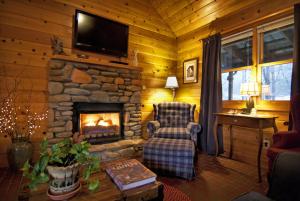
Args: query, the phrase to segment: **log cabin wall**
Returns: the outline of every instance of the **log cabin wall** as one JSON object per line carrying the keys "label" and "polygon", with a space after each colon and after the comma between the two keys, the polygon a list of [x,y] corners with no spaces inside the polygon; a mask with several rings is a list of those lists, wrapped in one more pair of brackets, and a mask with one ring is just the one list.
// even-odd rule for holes
{"label": "log cabin wall", "polygon": [[[128,59],[120,59],[132,65],[133,60],[133,51],[137,49],[138,55],[138,67],[143,69],[142,76],[142,83],[143,87],[142,96],[142,122],[146,122],[152,118],[152,103],[165,100],[171,100],[171,94],[170,90],[165,90],[164,86],[166,78],[169,74],[174,74],[176,69],[177,56],[176,47],[176,38],[172,31],[155,10],[147,1],[139,0],[104,0],[100,1],[86,0],[74,0],[70,1],[64,0],[33,0],[29,1],[25,0],[4,0],[0,2],[0,59],[1,95],[5,94],[5,87],[12,83],[17,74],[21,79],[20,105],[23,103],[23,98],[32,90],[32,101],[34,111],[40,111],[47,107],[48,61],[53,57],[51,47],[50,39],[55,35],[59,37],[63,42],[64,46],[64,50],[71,59],[76,57],[77,52],[72,48],[72,35],[73,17],[76,9],[78,9],[124,23],[129,25],[129,42]],[[8,138],[0,138],[0,166],[7,166],[6,149],[10,142]],[[84,54],[90,55],[86,62],[117,60],[120,60],[117,58],[84,52]],[[47,122],[44,122],[41,128],[33,138],[34,146],[36,149],[39,141],[44,137],[42,133],[47,130]],[[37,157],[37,150],[35,153]]]}
{"label": "log cabin wall", "polygon": [[[177,91],[176,100],[198,104],[196,111],[200,111],[201,80],[202,54],[202,41],[200,40],[220,31],[223,37],[232,34],[251,28],[254,26],[280,18],[285,16],[292,15],[292,11],[293,5],[300,2],[299,0],[289,0],[285,1],[279,0],[273,0],[272,3],[268,0],[251,0],[247,1],[225,0],[216,1],[214,0],[192,1],[173,1],[153,0],[152,3],[162,17],[169,25],[177,37],[177,51],[178,55],[177,64],[177,76],[180,87]],[[256,166],[256,161],[258,146],[256,138],[257,134],[256,130],[235,127],[233,130],[234,141],[233,150],[234,148],[233,158]],[[278,101],[257,101],[258,112],[272,114],[279,116],[277,123],[279,130],[288,130],[282,123],[288,120],[289,102],[285,101],[282,102]],[[199,58],[199,62],[198,83],[192,84],[183,84],[183,61],[196,57]],[[223,106],[225,112],[231,109],[240,109],[245,107],[245,102],[241,101],[223,101]],[[223,130],[224,136],[225,156],[227,156],[229,151],[229,137],[228,128],[224,126]],[[262,155],[262,164],[266,169],[266,152],[264,148]],[[264,137],[270,139],[272,135],[272,130],[266,130]]]}
{"label": "log cabin wall", "polygon": [[[201,81],[202,47],[200,40],[216,32],[221,32],[226,34],[235,33],[257,24],[291,14],[293,4],[300,2],[299,0],[273,0],[271,4],[269,0],[250,0],[246,1],[234,0],[206,0],[196,1],[192,0],[186,1],[178,0],[174,1],[158,0],[112,0],[108,1],[80,0],[59,0],[55,1],[49,0],[1,0],[0,5],[0,60],[1,92],[5,91],[6,83],[12,83],[14,76],[19,75],[22,79],[22,90],[21,95],[25,96],[32,88],[33,94],[33,106],[35,111],[40,111],[47,106],[48,61],[53,57],[51,48],[50,39],[54,35],[58,36],[64,42],[64,49],[67,54],[76,57],[77,52],[72,49],[72,26],[74,12],[76,8],[101,16],[121,22],[129,25],[129,58],[121,60],[132,64],[132,54],[134,50],[138,50],[139,67],[143,68],[142,79],[143,83],[142,100],[142,120],[144,124],[152,117],[152,103],[171,100],[171,91],[163,89],[167,75],[176,73],[180,86],[176,94],[176,100],[188,102],[197,104],[197,111],[199,111]],[[242,132],[240,128],[234,128],[235,144],[233,158],[252,164],[256,164],[256,153],[257,149],[256,132],[249,129]],[[288,102],[258,102],[258,109],[262,112],[272,113],[279,116],[277,123],[280,131],[288,129],[282,123],[288,119]],[[199,61],[198,84],[182,84],[182,68],[183,60],[198,57]],[[11,142],[6,138],[0,138],[0,166],[6,166],[6,147]],[[116,60],[115,58],[83,52],[91,57],[88,60]],[[224,102],[224,109],[244,107],[244,102]],[[34,136],[33,141],[38,142],[43,137],[42,133],[47,127],[46,121],[40,130],[38,135]],[[224,128],[225,151],[227,151],[228,134]],[[265,162],[265,151],[262,155]],[[272,133],[270,132],[266,135],[270,137]]]}

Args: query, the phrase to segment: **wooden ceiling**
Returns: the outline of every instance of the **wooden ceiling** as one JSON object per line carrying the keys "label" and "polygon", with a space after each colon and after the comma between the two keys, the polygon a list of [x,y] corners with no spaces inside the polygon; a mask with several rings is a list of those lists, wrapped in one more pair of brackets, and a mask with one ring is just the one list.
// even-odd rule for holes
{"label": "wooden ceiling", "polygon": [[195,30],[208,25],[217,19],[229,15],[231,15],[242,10],[246,9],[251,6],[265,2],[268,2],[265,0],[150,0],[152,5],[170,27],[176,36],[178,37]]}

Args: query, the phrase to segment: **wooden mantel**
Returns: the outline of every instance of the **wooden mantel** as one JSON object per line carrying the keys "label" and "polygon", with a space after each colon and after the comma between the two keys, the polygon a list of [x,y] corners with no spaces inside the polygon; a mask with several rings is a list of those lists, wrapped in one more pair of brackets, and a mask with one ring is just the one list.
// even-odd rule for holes
{"label": "wooden mantel", "polygon": [[51,59],[63,60],[67,61],[85,63],[92,64],[101,65],[118,68],[123,68],[133,70],[143,71],[143,68],[139,67],[132,66],[123,64],[112,63],[106,60],[104,60],[100,58],[93,57],[85,58],[81,58],[71,55],[53,55]]}

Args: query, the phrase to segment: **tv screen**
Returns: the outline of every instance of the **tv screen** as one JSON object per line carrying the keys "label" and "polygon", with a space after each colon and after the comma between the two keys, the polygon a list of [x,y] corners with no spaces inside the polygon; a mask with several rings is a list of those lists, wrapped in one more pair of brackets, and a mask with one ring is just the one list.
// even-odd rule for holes
{"label": "tv screen", "polygon": [[74,47],[81,50],[97,52],[101,53],[115,56],[120,57],[127,57],[128,41],[128,26],[108,19],[84,12],[85,11],[76,10],[75,17],[74,35],[74,39],[73,43]]}

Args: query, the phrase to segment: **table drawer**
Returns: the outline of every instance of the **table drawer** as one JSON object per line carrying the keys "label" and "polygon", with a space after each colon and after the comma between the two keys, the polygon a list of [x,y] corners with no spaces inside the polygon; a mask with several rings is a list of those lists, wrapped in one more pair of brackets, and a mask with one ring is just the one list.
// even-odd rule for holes
{"label": "table drawer", "polygon": [[250,118],[238,116],[218,116],[218,123],[221,124],[226,124],[238,126],[254,128],[259,128],[259,119]]}

